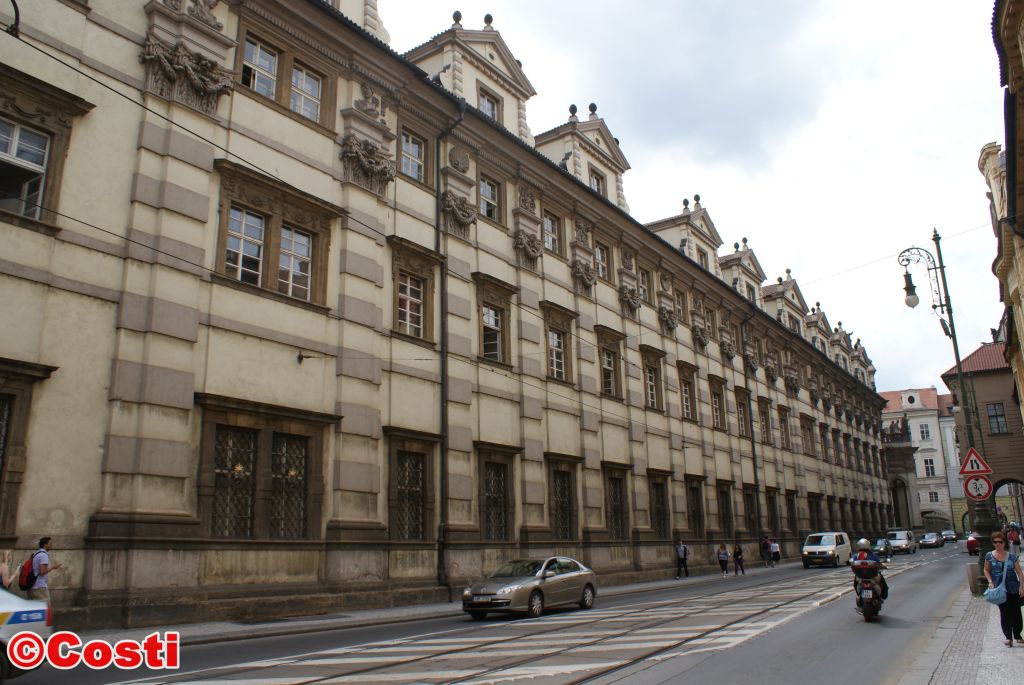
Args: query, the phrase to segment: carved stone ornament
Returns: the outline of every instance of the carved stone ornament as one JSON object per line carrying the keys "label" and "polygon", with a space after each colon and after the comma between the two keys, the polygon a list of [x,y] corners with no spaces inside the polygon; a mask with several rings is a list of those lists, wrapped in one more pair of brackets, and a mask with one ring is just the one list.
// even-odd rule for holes
{"label": "carved stone ornament", "polygon": [[766,378],[770,384],[774,385],[778,378],[778,374],[776,362],[774,354],[770,352],[765,355],[764,365]]}
{"label": "carved stone ornament", "polygon": [[444,227],[446,231],[463,238],[469,238],[469,227],[476,223],[477,213],[476,208],[464,197],[450,191],[445,191],[442,196],[442,204],[441,208]]}
{"label": "carved stone ornament", "polygon": [[832,406],[832,402],[831,393],[827,389],[821,392],[821,400],[823,408],[827,412],[831,410]]}
{"label": "carved stone ornament", "polygon": [[179,103],[211,116],[215,114],[219,97],[233,88],[230,72],[223,69],[215,62],[199,53],[190,51],[182,41],[173,45],[161,40],[150,31],[139,59],[146,68],[146,90],[164,99]]}
{"label": "carved stone ornament", "polygon": [[756,373],[759,367],[755,346],[751,343],[745,343],[744,348],[744,359],[747,369]]}
{"label": "carved stone ornament", "polygon": [[181,6],[182,0],[163,0],[164,5],[175,11],[181,11]]}
{"label": "carved stone ornament", "polygon": [[666,272],[662,272],[659,277],[660,281],[661,290],[670,294],[671,290],[671,280],[670,276]]}
{"label": "carved stone ornament", "polygon": [[593,227],[589,222],[578,218],[575,222],[575,242],[587,245],[589,244],[589,235]]}
{"label": "carved stone ornament", "polygon": [[789,394],[795,395],[799,392],[800,384],[798,375],[796,371],[793,367],[787,366],[784,371],[784,384],[786,389]]}
{"label": "carved stone ornament", "polygon": [[641,306],[642,300],[637,289],[623,284],[619,286],[618,295],[620,303],[631,316],[634,316]]}
{"label": "carved stone ornament", "polygon": [[622,266],[625,270],[629,271],[633,271],[633,256],[631,252],[627,251],[623,251],[622,256]]}
{"label": "carved stone ornament", "polygon": [[519,201],[519,205],[520,209],[534,213],[536,210],[536,195],[533,189],[525,185],[519,185],[518,189]]}
{"label": "carved stone ornament", "polygon": [[694,340],[698,342],[701,347],[705,347],[708,345],[710,338],[707,328],[702,306],[699,302],[695,302],[695,306],[691,310],[691,329]]}
{"label": "carved stone ornament", "polygon": [[513,235],[514,247],[519,265],[524,266],[532,270],[536,270],[537,261],[543,253],[544,249],[543,244],[538,237],[534,234],[522,229],[517,229]]}
{"label": "carved stone ornament", "polygon": [[342,139],[340,157],[342,161],[345,180],[358,184],[379,195],[383,195],[387,186],[396,176],[396,168],[394,163],[383,149],[374,142],[369,140],[360,140],[353,134],[348,134]]}
{"label": "carved stone ornament", "polygon": [[578,258],[574,258],[570,264],[571,272],[576,291],[582,293],[589,295],[592,287],[596,281],[596,275],[590,262]]}
{"label": "carved stone ornament", "polygon": [[[219,31],[223,28],[223,24],[217,20],[211,11],[219,4],[219,0],[190,0],[191,3],[188,9],[188,14],[199,21]],[[180,10],[180,0],[178,0],[176,9]]]}
{"label": "carved stone ornament", "polygon": [[674,332],[678,325],[678,316],[674,307],[662,304],[658,308],[658,318],[664,332],[670,334]]}
{"label": "carved stone ornament", "polygon": [[371,86],[366,83],[361,83],[360,86],[362,95],[362,99],[355,99],[352,106],[357,110],[369,116],[383,120],[386,113],[386,106],[381,98],[375,94]]}
{"label": "carved stone ornament", "polygon": [[449,151],[448,160],[449,158],[449,163],[453,168],[462,173],[468,172],[470,163],[470,157],[468,152],[464,149],[455,145]]}
{"label": "carved stone ornament", "polygon": [[736,351],[735,345],[729,337],[723,335],[721,336],[719,345],[721,356],[727,360],[731,360],[735,357]]}

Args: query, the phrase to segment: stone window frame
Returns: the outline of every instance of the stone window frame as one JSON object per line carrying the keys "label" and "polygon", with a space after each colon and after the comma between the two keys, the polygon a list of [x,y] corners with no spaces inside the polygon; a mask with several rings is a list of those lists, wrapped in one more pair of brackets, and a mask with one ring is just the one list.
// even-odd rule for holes
{"label": "stone window frame", "polygon": [[[691,536],[697,539],[703,539],[706,534],[706,509],[704,492],[706,478],[697,476],[686,476],[684,480],[687,503],[687,515]],[[693,497],[695,492],[697,496]]]}
{"label": "stone window frame", "polygon": [[[498,124],[504,126],[504,99],[498,92],[488,86],[478,79],[476,83],[477,95],[476,109],[484,116]],[[493,117],[485,112],[480,105],[483,98],[487,98],[493,102],[495,111]]]}
{"label": "stone window frame", "polygon": [[[204,393],[195,393],[194,404],[201,409],[200,422],[201,435],[196,489],[197,509],[203,536],[209,539],[225,540],[285,542],[295,540],[317,540],[322,538],[321,516],[323,510],[327,432],[339,423],[341,416]],[[214,472],[217,428],[222,426],[258,431],[258,446],[254,478],[253,529],[249,537],[212,537],[212,526],[216,476]],[[302,538],[271,538],[269,534],[270,517],[269,502],[272,486],[270,450],[275,433],[302,436],[309,440],[306,483],[306,531]]]}
{"label": "stone window frame", "polygon": [[[988,426],[988,431],[990,435],[1001,435],[1009,433],[1008,426],[1006,419],[1005,406],[1003,402],[991,402],[986,404],[986,415]],[[922,424],[923,426],[928,424]]]}
{"label": "stone window frame", "polygon": [[647,304],[652,304],[654,295],[653,291],[654,289],[653,283],[654,271],[646,266],[641,266],[637,264],[637,292],[643,302]]}
{"label": "stone window frame", "polygon": [[710,271],[710,266],[709,253],[701,247],[697,247],[696,251],[697,253],[697,262],[700,267],[707,271]]}
{"label": "stone window frame", "polygon": [[[382,429],[387,441],[387,514],[386,519],[388,539],[394,542],[415,545],[419,543],[431,544],[436,540],[437,482],[435,467],[441,436],[434,434],[391,426],[387,426]],[[399,500],[397,479],[391,476],[397,473],[398,457],[400,451],[424,455],[424,466],[423,539],[411,540],[398,536],[393,518]]]}
{"label": "stone window frame", "polygon": [[[402,122],[399,127],[398,144],[397,142],[398,159],[397,170],[402,178],[430,190],[434,189],[433,169],[434,165],[433,161],[434,153],[431,137],[422,134],[419,128],[407,122]],[[404,167],[404,160],[406,156],[404,144],[406,136],[420,140],[423,144],[423,154],[421,159],[423,178],[417,178],[405,172]]]}
{"label": "stone window frame", "polygon": [[[566,253],[565,228],[565,223],[561,216],[549,210],[543,210],[541,220],[541,239],[546,253],[552,254],[564,258]],[[548,237],[551,236],[555,245],[555,249],[548,248]],[[555,227],[553,232],[548,230],[549,224]]]}
{"label": "stone window frame", "polygon": [[[594,272],[598,279],[608,283],[613,283],[614,262],[612,248],[610,244],[600,239],[595,236],[594,243]],[[598,257],[603,253],[606,261],[601,262]],[[605,273],[601,273],[603,265]]]}
{"label": "stone window frame", "polygon": [[7,435],[0,435],[0,516],[0,538],[7,547],[15,547],[17,539],[17,519],[19,500],[28,458],[28,436],[33,396],[36,384],[47,380],[59,367],[0,357],[0,396],[8,397]]}
{"label": "stone window frame", "polygon": [[[662,366],[666,353],[662,350],[642,343],[639,347],[642,363],[641,375],[642,373],[644,408],[649,411],[665,412],[665,402],[664,383]],[[653,405],[650,397],[652,390],[655,397]],[[648,377],[653,374],[653,378]]]}
{"label": "stone window frame", "polygon": [[[515,538],[516,508],[515,484],[518,480],[516,474],[516,456],[521,452],[520,448],[477,441],[473,444],[477,453],[478,515],[480,539],[485,542],[512,542]],[[498,463],[504,465],[507,473],[505,499],[506,534],[504,538],[489,538],[486,530],[487,510],[485,487],[485,471],[487,463]]]}
{"label": "stone window frame", "polygon": [[[327,310],[328,270],[333,221],[347,216],[347,211],[241,165],[220,158],[213,166],[220,175],[220,193],[215,280],[219,283],[293,304],[312,306],[317,311]],[[261,281],[259,285],[246,283],[227,274],[226,256],[232,206],[263,216],[265,222],[264,229]],[[309,299],[305,300],[279,292],[277,287],[280,252],[281,231],[285,224],[312,235],[312,248]]]}
{"label": "stone window frame", "polygon": [[[552,540],[560,542],[578,542],[580,538],[579,496],[577,490],[580,465],[583,461],[582,457],[550,453],[545,453],[548,488],[549,525]],[[569,473],[570,482],[570,494],[569,517],[571,533],[570,537],[564,539],[559,536],[554,524],[555,513],[554,486],[554,478],[552,474],[556,471]]]}
{"label": "stone window frame", "polygon": [[677,318],[679,323],[683,325],[689,325],[689,308],[687,305],[689,298],[687,291],[680,286],[676,286],[673,291],[673,299]]}
{"label": "stone window frame", "polygon": [[[436,253],[412,241],[391,234],[386,240],[392,250],[392,316],[391,335],[433,348],[434,343],[434,322],[437,270],[442,260]],[[416,336],[399,330],[399,277],[403,272],[424,280],[423,310],[423,336]]]}
{"label": "stone window frame", "polygon": [[[511,329],[513,298],[519,293],[519,288],[483,272],[473,272],[471,276],[476,284],[477,306],[478,360],[485,363],[502,365],[511,368]],[[499,311],[500,321],[500,353],[497,359],[485,355],[484,340],[485,329],[484,325],[483,308],[486,304]]]}
{"label": "stone window frame", "polygon": [[0,116],[31,129],[46,134],[49,138],[40,209],[36,217],[25,216],[4,210],[0,210],[4,220],[17,225],[51,235],[55,235],[65,160],[69,152],[71,136],[75,118],[88,114],[95,105],[75,95],[0,62],[0,91],[6,95],[0,102]]}
{"label": "stone window frame", "polygon": [[817,440],[814,440],[815,432],[814,428],[815,424],[813,417],[806,414],[800,414],[800,421],[801,443],[802,453],[807,456],[818,457],[815,450]]}
{"label": "stone window frame", "polygon": [[[632,469],[629,465],[611,462],[602,461],[602,481],[604,492],[605,514],[605,523],[608,539],[614,541],[629,541],[631,528],[632,512],[629,494],[630,490],[629,475]],[[611,504],[611,483],[612,478],[621,479],[622,493],[621,531],[613,530],[613,514]]]}
{"label": "stone window frame", "polygon": [[789,422],[791,417],[789,407],[780,404],[776,409],[779,426],[780,436],[780,448],[786,451],[792,451],[793,447],[793,443],[791,429]]}
{"label": "stone window frame", "polygon": [[[547,380],[574,386],[573,349],[572,323],[578,317],[578,313],[551,301],[546,300],[539,303],[544,320],[545,373]],[[557,332],[561,334],[564,346],[563,359],[564,378],[559,378],[552,373],[550,336],[550,332]]]}
{"label": "stone window frame", "polygon": [[758,408],[758,422],[760,433],[760,442],[765,445],[774,446],[774,438],[771,423],[772,418],[771,413],[771,399],[759,396],[757,404]]}
{"label": "stone window frame", "polygon": [[[711,409],[711,427],[717,431],[728,433],[727,407],[725,390],[726,386],[726,380],[717,376],[708,376],[709,390],[709,405]],[[716,403],[718,406],[716,410]]]}
{"label": "stone window frame", "polygon": [[[597,363],[599,371],[599,391],[601,395],[619,400],[624,399],[623,366],[622,342],[626,339],[626,335],[620,332],[597,323],[594,328],[597,341],[598,355]],[[606,352],[614,354],[614,369],[612,370],[613,392],[606,392],[606,370],[604,362]]]}
{"label": "stone window frame", "polygon": [[[602,197],[608,200],[608,176],[592,164],[588,163],[588,180],[587,184],[590,189]],[[595,187],[595,180],[597,183],[597,187]]]}
{"label": "stone window frame", "polygon": [[[695,365],[682,361],[677,361],[677,369],[679,380],[681,413],[680,415],[683,421],[699,424],[700,414],[700,409],[698,401],[698,369]],[[689,404],[689,415],[687,415],[687,404]]]}
{"label": "stone window frame", "polygon": [[[486,222],[504,229],[506,228],[505,215],[506,202],[505,183],[489,170],[478,169],[476,186],[477,190],[477,217]],[[484,198],[481,187],[485,183],[495,186],[495,196],[493,200]],[[495,217],[489,217],[485,211],[485,202],[494,206]]]}
{"label": "stone window frame", "polygon": [[[242,12],[238,27],[238,42],[235,51],[234,73],[237,86],[233,91],[244,93],[272,106],[274,110],[298,122],[311,127],[333,138],[338,106],[337,84],[340,74],[327,60],[283,31],[259,19],[252,12]],[[250,37],[276,51],[278,59],[274,97],[271,98],[242,83],[246,40]],[[292,66],[299,66],[321,77],[321,94],[318,120],[313,120],[292,109],[290,103]]]}
{"label": "stone window frame", "polygon": [[[649,492],[649,520],[651,532],[655,540],[671,541],[673,537],[671,495],[671,472],[658,469],[647,468],[647,477]],[[660,512],[656,505],[654,493],[656,486],[660,486],[664,498],[661,503]]]}
{"label": "stone window frame", "polygon": [[736,530],[734,517],[735,515],[732,497],[734,482],[725,480],[717,480],[715,489],[718,512],[719,531],[723,537],[727,539],[733,537]]}
{"label": "stone window frame", "polygon": [[749,408],[750,393],[744,388],[738,387],[734,389],[734,400],[736,405],[737,427],[738,436],[744,438],[748,438],[752,436],[753,430],[749,414]]}

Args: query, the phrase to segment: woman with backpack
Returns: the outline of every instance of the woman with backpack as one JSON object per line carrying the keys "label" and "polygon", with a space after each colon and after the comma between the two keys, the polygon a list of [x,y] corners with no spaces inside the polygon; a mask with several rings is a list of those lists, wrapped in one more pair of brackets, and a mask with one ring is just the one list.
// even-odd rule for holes
{"label": "woman with backpack", "polygon": [[719,563],[722,573],[723,578],[727,577],[729,557],[729,553],[724,543],[721,542],[716,552],[716,557]]}

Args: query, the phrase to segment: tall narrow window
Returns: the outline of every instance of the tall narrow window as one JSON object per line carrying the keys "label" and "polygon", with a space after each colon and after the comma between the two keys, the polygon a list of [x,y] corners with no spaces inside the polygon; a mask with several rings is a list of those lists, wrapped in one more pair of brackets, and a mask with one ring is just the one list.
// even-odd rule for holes
{"label": "tall narrow window", "polygon": [[616,350],[606,348],[602,348],[601,354],[602,392],[607,395],[618,396],[619,394],[617,386],[618,363]]}
{"label": "tall narrow window", "polygon": [[594,260],[595,270],[597,277],[606,280],[610,280],[611,269],[610,262],[610,248],[602,243],[595,242],[594,255]]}
{"label": "tall narrow window", "polygon": [[757,298],[755,289],[752,285],[748,284],[746,286],[746,295],[748,300],[755,303]]}
{"label": "tall narrow window", "polygon": [[687,509],[691,534],[697,538],[703,538],[705,530],[704,517],[703,490],[702,482],[697,480],[687,480]]}
{"label": "tall narrow window", "polygon": [[294,65],[292,71],[290,105],[291,110],[313,121],[319,121],[320,111],[322,81],[320,77],[307,69],[298,65]]}
{"label": "tall narrow window", "polygon": [[724,389],[722,381],[716,378],[709,379],[712,422],[713,427],[717,430],[727,430],[726,415],[726,407]]}
{"label": "tall narrow window", "polygon": [[986,406],[990,432],[995,434],[1008,432],[1008,428],[1003,403],[987,403]]}
{"label": "tall narrow window", "polygon": [[760,399],[758,403],[759,423],[760,435],[762,443],[771,445],[773,442],[770,419],[770,405],[768,400]]}
{"label": "tall narrow window", "polygon": [[798,529],[798,517],[796,493],[788,490],[785,496],[787,513],[787,523],[790,533],[796,533]]}
{"label": "tall narrow window", "polygon": [[669,512],[667,492],[667,483],[663,480],[651,481],[650,488],[650,508],[651,528],[656,537],[663,540],[670,538]]}
{"label": "tall narrow window", "polygon": [[819,427],[821,450],[821,455],[823,460],[832,463],[833,461],[829,443],[829,433],[827,424],[821,423]]}
{"label": "tall narrow window", "polygon": [[494,361],[501,361],[503,357],[502,352],[502,325],[503,313],[497,308],[486,304],[481,307],[483,339],[483,356]]}
{"label": "tall narrow window", "polygon": [[936,471],[934,459],[930,458],[924,458],[923,462],[924,470],[924,477],[935,477]]}
{"label": "tall narrow window", "polygon": [[686,292],[679,287],[677,287],[674,292],[675,306],[677,318],[680,323],[686,323],[689,319],[689,312],[687,308],[687,297]]}
{"label": "tall narrow window", "polygon": [[761,527],[760,520],[760,515],[757,508],[757,503],[756,492],[753,486],[744,486],[744,511],[746,520],[746,524],[749,535],[753,537],[759,532]]}
{"label": "tall narrow window", "polygon": [[540,305],[545,317],[545,332],[547,363],[547,377],[559,381],[572,382],[572,360],[570,338],[571,325],[576,313],[560,305],[544,300]]}
{"label": "tall narrow window", "polygon": [[545,249],[556,254],[561,254],[562,247],[561,226],[561,220],[557,217],[549,213],[545,213],[543,219],[543,237]]}
{"label": "tall narrow window", "polygon": [[700,248],[697,248],[698,263],[703,269],[708,270],[709,268],[709,257],[707,251]]}
{"label": "tall narrow window", "polygon": [[275,433],[273,437],[271,470],[272,486],[270,508],[270,536],[274,538],[293,539],[306,537],[306,502],[309,438],[304,436]]}
{"label": "tall narrow window", "polygon": [[270,98],[275,98],[277,73],[278,53],[255,39],[247,38],[245,44],[242,72],[242,84],[263,95]]}
{"label": "tall narrow window", "polygon": [[552,468],[551,473],[551,518],[552,534],[556,540],[565,541],[574,539],[573,513],[574,501],[573,472],[566,468]]}
{"label": "tall narrow window", "polygon": [[628,533],[629,521],[627,513],[627,498],[625,484],[625,477],[622,472],[616,471],[608,474],[605,479],[607,515],[607,525],[610,538],[614,540],[628,540]]}
{"label": "tall narrow window", "polygon": [[781,447],[785,450],[792,450],[792,445],[789,421],[789,416],[788,409],[784,407],[778,407],[778,417],[780,429]]}
{"label": "tall narrow window", "polygon": [[800,418],[801,444],[803,453],[810,456],[815,456],[814,422],[812,418],[802,414]]}
{"label": "tall narrow window", "polygon": [[397,455],[397,497],[395,514],[395,537],[402,540],[423,540],[425,536],[425,495],[426,491],[425,472],[425,455],[419,453],[399,451]]}
{"label": "tall narrow window", "polygon": [[309,233],[284,226],[281,231],[281,240],[279,260],[278,291],[291,297],[308,301],[310,297],[313,237]]}
{"label": "tall narrow window", "polygon": [[50,137],[35,130],[4,119],[0,119],[0,208],[28,217],[39,218],[41,211],[45,176],[49,153]]}
{"label": "tall narrow window", "polygon": [[484,493],[483,497],[485,510],[484,521],[484,539],[490,541],[498,541],[507,540],[509,535],[508,506],[508,465],[504,463],[492,462],[486,462],[484,470]]}
{"label": "tall narrow window", "polygon": [[405,175],[421,182],[425,181],[425,145],[424,140],[403,129],[402,138],[401,172]]}
{"label": "tall narrow window", "polygon": [[738,429],[738,434],[742,437],[750,437],[751,431],[748,407],[749,395],[743,390],[737,389],[735,393],[736,409]]}
{"label": "tall narrow window", "polygon": [[696,382],[696,368],[684,363],[679,363],[678,367],[680,387],[680,396],[682,407],[682,418],[686,420],[693,421],[697,421]]}
{"label": "tall narrow window", "polygon": [[731,485],[724,484],[720,484],[717,489],[720,531],[724,537],[728,538],[732,537],[734,531],[733,510],[731,497],[732,491]]}
{"label": "tall narrow window", "polygon": [[926,423],[920,423],[920,440],[930,440],[930,426]]}
{"label": "tall narrow window", "polygon": [[257,285],[261,285],[264,244],[264,233],[265,221],[263,216],[232,205],[230,211],[225,262],[225,269],[228,276],[242,282]]}
{"label": "tall narrow window", "polygon": [[499,205],[499,186],[497,182],[485,177],[481,177],[479,183],[479,211],[480,215],[492,221],[496,222],[500,221]]}
{"label": "tall narrow window", "polygon": [[590,169],[590,188],[602,196],[607,196],[607,183],[604,175],[592,168]]}
{"label": "tall narrow window", "polygon": [[399,286],[398,301],[398,331],[419,338],[424,337],[424,280],[407,272],[399,272],[398,279]]}
{"label": "tall narrow window", "polygon": [[255,498],[255,475],[258,431],[224,426],[216,426],[216,444],[214,452],[214,488],[212,522],[212,533],[214,537],[247,538],[252,536]]}
{"label": "tall narrow window", "polygon": [[566,371],[566,341],[565,332],[558,330],[552,329],[548,331],[548,348],[549,354],[548,375],[558,380],[566,380],[567,376]]}
{"label": "tall narrow window", "polygon": [[651,271],[641,268],[640,267],[638,277],[638,292],[642,300],[646,302],[651,302]]}
{"label": "tall narrow window", "polygon": [[473,272],[472,277],[476,284],[480,318],[479,331],[480,338],[479,355],[485,360],[506,364],[510,362],[511,342],[509,313],[512,306],[512,299],[518,291],[517,287],[483,272]]}
{"label": "tall narrow window", "polygon": [[642,369],[645,399],[645,403],[648,409],[660,411],[664,409],[663,384],[661,371],[662,359],[665,353],[655,348],[641,344],[640,349],[642,360]]}
{"label": "tall narrow window", "polygon": [[781,522],[779,509],[778,492],[775,490],[769,490],[766,494],[768,516],[769,522],[769,528],[776,537],[781,534]]}

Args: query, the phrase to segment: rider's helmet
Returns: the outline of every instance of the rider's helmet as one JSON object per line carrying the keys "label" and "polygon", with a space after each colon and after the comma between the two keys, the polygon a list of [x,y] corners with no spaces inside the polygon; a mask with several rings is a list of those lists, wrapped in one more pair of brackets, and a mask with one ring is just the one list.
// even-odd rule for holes
{"label": "rider's helmet", "polygon": [[860,551],[871,551],[871,545],[868,539],[862,537],[857,543],[857,549]]}

